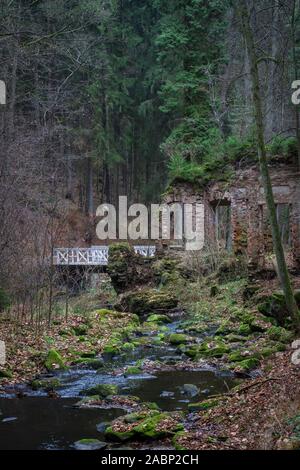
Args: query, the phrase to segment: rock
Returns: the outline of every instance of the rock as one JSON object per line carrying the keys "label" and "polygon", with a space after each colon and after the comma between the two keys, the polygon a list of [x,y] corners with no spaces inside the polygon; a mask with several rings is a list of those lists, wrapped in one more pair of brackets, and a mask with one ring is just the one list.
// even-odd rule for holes
{"label": "rock", "polygon": [[173,392],[167,391],[163,391],[162,393],[161,391],[160,397],[165,398],[170,398],[174,397],[175,393]]}
{"label": "rock", "polygon": [[103,434],[110,425],[110,423],[108,422],[101,422],[103,423],[99,423],[96,427],[96,428],[98,432]]}
{"label": "rock", "polygon": [[296,339],[298,340],[293,341],[292,346],[291,344],[292,349],[296,349],[300,348],[300,339]]}
{"label": "rock", "polygon": [[105,398],[111,395],[117,395],[118,393],[118,386],[111,384],[99,384],[87,389],[80,392],[80,395],[93,396],[100,396],[101,398]]}
{"label": "rock", "polygon": [[104,367],[104,363],[103,359],[99,358],[95,359],[91,358],[80,358],[73,361],[74,366],[75,365],[81,365],[90,369],[98,370]]}
{"label": "rock", "polygon": [[194,397],[198,395],[199,393],[199,389],[196,385],[192,384],[184,384],[182,388],[183,393],[191,397]]}
{"label": "rock", "polygon": [[169,338],[169,342],[173,345],[178,345],[185,344],[189,342],[189,338],[187,335],[178,333],[172,333]]}
{"label": "rock", "polygon": [[243,336],[232,333],[226,335],[225,340],[231,343],[236,343],[243,342],[247,341],[247,338]]}
{"label": "rock", "polygon": [[119,430],[119,431],[116,430],[111,426],[107,428],[105,432],[105,437],[110,440],[115,441],[119,441],[124,442],[131,439],[134,435],[134,433],[135,432],[126,430],[122,431]]}
{"label": "rock", "polygon": [[198,352],[196,357],[199,355],[208,358],[220,358],[227,354],[231,352],[231,348],[225,343],[219,340],[215,341],[215,340],[212,341],[208,340],[204,342],[198,347]]}
{"label": "rock", "polygon": [[88,451],[104,449],[107,447],[107,443],[99,441],[98,439],[82,439],[74,443],[74,446],[76,450],[81,450]]}
{"label": "rock", "polygon": [[59,353],[54,349],[48,351],[46,359],[44,363],[45,366],[48,371],[51,371],[59,369],[66,369],[66,367],[63,359]]}
{"label": "rock", "polygon": [[89,408],[98,403],[101,401],[101,397],[98,395],[93,396],[85,397],[76,403],[75,403],[74,407],[83,408]]}
{"label": "rock", "polygon": [[148,322],[161,323],[171,323],[171,319],[166,315],[153,314],[149,316],[146,321]]}
{"label": "rock", "polygon": [[[141,438],[147,438],[156,439],[160,438],[165,437],[183,429],[183,425],[175,421],[169,420],[173,415],[170,413],[159,413],[152,416],[148,417],[139,424],[133,428],[134,433]],[[168,423],[168,425],[164,427],[161,423],[166,420]]]}
{"label": "rock", "polygon": [[46,391],[50,391],[55,389],[61,386],[61,384],[60,380],[56,378],[51,378],[53,379],[37,379],[32,381],[31,384],[30,384],[33,390],[45,389]]}
{"label": "rock", "polygon": [[144,420],[147,415],[144,411],[144,414],[143,412],[139,413],[138,412],[136,413],[132,413],[124,416],[123,419],[125,423],[130,424],[135,423],[142,420],[143,418]]}
{"label": "rock", "polygon": [[132,285],[134,280],[137,276],[135,261],[136,255],[133,248],[127,243],[118,243],[109,247],[109,260],[107,268],[107,271],[110,276],[112,283],[114,288],[118,294],[125,291],[127,289]]}
{"label": "rock", "polygon": [[293,333],[279,326],[272,326],[268,331],[268,335],[270,339],[277,341],[279,341],[283,343],[287,343],[291,341],[293,336]]}
{"label": "rock", "polygon": [[10,417],[2,419],[2,423],[7,423],[16,421],[18,418],[16,417]]}
{"label": "rock", "polygon": [[172,310],[178,306],[178,300],[175,295],[169,292],[165,291],[161,291],[153,289],[144,289],[140,291],[130,292],[122,297],[120,301],[121,306],[124,310],[129,312],[133,312],[139,315],[145,315],[149,314],[154,311],[163,313]]}
{"label": "rock", "polygon": [[237,363],[237,368],[233,370],[239,372],[244,371],[248,371],[250,370],[258,367],[260,362],[257,358],[251,357],[253,358],[246,359],[242,361]]}
{"label": "rock", "polygon": [[127,368],[124,374],[125,376],[126,378],[126,376],[135,375],[139,375],[143,373],[143,371],[139,368],[135,366],[130,366],[132,367],[127,367]]}
{"label": "rock", "polygon": [[[273,294],[261,297],[258,301],[260,302],[257,307],[259,311],[264,315],[268,317],[274,318],[278,321],[279,325],[284,325],[285,318],[288,316],[288,311],[286,306],[285,299],[284,295],[282,291],[277,291],[273,293]],[[298,289],[295,293],[295,298],[298,306],[300,309],[300,292]]]}
{"label": "rock", "polygon": [[298,366],[300,365],[300,349],[297,350],[292,354],[291,359],[292,364]]}

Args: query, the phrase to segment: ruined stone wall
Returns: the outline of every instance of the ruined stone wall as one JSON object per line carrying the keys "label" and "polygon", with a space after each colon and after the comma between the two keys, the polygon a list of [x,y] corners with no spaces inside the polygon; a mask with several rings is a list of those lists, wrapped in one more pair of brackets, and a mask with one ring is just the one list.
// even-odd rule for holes
{"label": "ruined stone wall", "polygon": [[[206,246],[217,242],[216,217],[216,208],[220,205],[230,206],[231,235],[232,239],[231,249],[237,255],[243,254],[247,255],[249,262],[255,265],[263,265],[266,261],[267,255],[272,253],[272,238],[261,179],[257,166],[243,170],[237,171],[235,180],[229,182],[213,182],[204,189],[184,183],[178,184],[168,193],[163,202],[170,204],[175,202],[184,203],[203,203],[205,207],[205,236]],[[289,263],[300,267],[300,175],[296,168],[290,165],[278,164],[270,168],[270,172],[275,200],[276,204],[287,205],[289,212],[289,243],[285,246]]]}

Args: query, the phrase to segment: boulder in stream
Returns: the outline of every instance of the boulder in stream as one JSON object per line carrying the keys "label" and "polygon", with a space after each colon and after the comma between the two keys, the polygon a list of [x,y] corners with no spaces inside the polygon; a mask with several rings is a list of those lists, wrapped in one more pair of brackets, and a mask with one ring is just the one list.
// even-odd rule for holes
{"label": "boulder in stream", "polygon": [[98,439],[82,439],[80,440],[75,442],[73,447],[77,450],[82,450],[87,451],[104,449],[107,447],[107,443],[99,441]]}

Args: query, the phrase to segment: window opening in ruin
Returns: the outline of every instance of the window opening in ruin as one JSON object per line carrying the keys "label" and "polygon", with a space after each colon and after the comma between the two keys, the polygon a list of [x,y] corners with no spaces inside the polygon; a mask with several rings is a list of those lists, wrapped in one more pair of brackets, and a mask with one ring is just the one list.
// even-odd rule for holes
{"label": "window opening in ruin", "polygon": [[230,203],[219,201],[213,205],[215,218],[215,222],[216,238],[219,248],[229,251],[232,249],[232,235],[231,212],[231,207]]}

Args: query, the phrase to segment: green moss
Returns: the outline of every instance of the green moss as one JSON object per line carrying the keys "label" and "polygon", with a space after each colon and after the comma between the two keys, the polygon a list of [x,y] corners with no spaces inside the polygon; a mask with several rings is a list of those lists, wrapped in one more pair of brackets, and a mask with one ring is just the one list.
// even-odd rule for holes
{"label": "green moss", "polygon": [[130,312],[133,312],[139,315],[145,315],[150,314],[154,311],[163,313],[176,308],[178,304],[178,300],[174,294],[175,293],[166,292],[153,289],[146,289],[136,292],[131,292],[124,296],[121,303],[124,309]]}
{"label": "green moss", "polygon": [[166,315],[153,314],[149,316],[146,321],[148,322],[161,323],[171,323],[171,322],[170,318]]}
{"label": "green moss", "polygon": [[247,341],[247,338],[243,336],[232,333],[231,333],[225,337],[225,340],[231,343],[243,342]]}
{"label": "green moss", "polygon": [[59,379],[54,378],[52,379],[48,379],[34,380],[31,382],[31,386],[33,390],[45,389],[46,391],[50,391],[55,389],[61,386],[61,383]]}
{"label": "green moss", "polygon": [[89,439],[85,438],[87,439],[82,439],[74,443],[74,446],[76,450],[85,450],[87,451],[104,449],[107,445],[106,443],[102,442],[97,439]]}
{"label": "green moss", "polygon": [[45,366],[47,370],[52,371],[58,369],[66,369],[66,367],[63,359],[61,355],[54,349],[48,351],[46,359],[44,363],[44,367]]}
{"label": "green moss", "polygon": [[100,402],[101,401],[101,397],[99,395],[95,395],[93,396],[85,397],[78,401],[74,406],[76,407],[83,408],[87,408],[91,406],[96,403]]}
{"label": "green moss", "polygon": [[97,370],[103,367],[104,363],[102,359],[90,358],[79,358],[74,361],[73,360],[73,364],[78,365],[83,365],[87,367],[92,369]]}
{"label": "green moss", "polygon": [[142,370],[138,367],[132,366],[131,367],[127,367],[126,371],[125,372],[125,376],[134,375],[138,375],[142,374]]}
{"label": "green moss", "polygon": [[252,333],[251,326],[250,328],[249,324],[244,323],[243,325],[242,323],[238,329],[238,334],[242,335],[243,336],[248,336]]}
{"label": "green moss", "polygon": [[132,351],[136,348],[135,347],[134,343],[129,343],[127,342],[123,344],[122,349],[124,351]]}
{"label": "green moss", "polygon": [[90,388],[82,391],[81,393],[80,391],[80,395],[93,396],[97,395],[103,398],[105,398],[111,395],[117,395],[118,393],[118,386],[111,384],[99,384],[92,387]]}
{"label": "green moss", "polygon": [[149,438],[154,439],[161,438],[183,429],[183,425],[181,423],[177,423],[167,429],[163,429],[160,427],[160,423],[172,415],[169,413],[159,413],[145,419],[143,421],[133,428],[134,433],[143,438]]}
{"label": "green moss", "polygon": [[228,360],[231,362],[239,362],[244,360],[246,358],[240,353],[242,352],[234,352],[230,354],[229,353]]}
{"label": "green moss", "polygon": [[294,333],[290,332],[284,328],[277,326],[272,326],[268,331],[268,335],[270,339],[284,343],[290,342],[293,338],[293,334]]}
{"label": "green moss", "polygon": [[0,369],[0,380],[1,378],[5,378],[9,379],[13,378],[13,372],[8,369]]}
{"label": "green moss", "polygon": [[224,355],[229,353],[231,350],[230,346],[223,342],[219,341],[209,341],[209,340],[202,343],[199,347],[198,352],[199,356],[215,358],[220,358]]}
{"label": "green moss", "polygon": [[105,347],[104,345],[103,351],[104,353],[112,355],[116,355],[120,353],[120,349],[117,346],[108,344]]}
{"label": "green moss", "polygon": [[245,359],[242,361],[237,363],[239,367],[243,370],[247,371],[255,368],[259,366],[259,360],[256,358],[252,357],[252,358]]}
{"label": "green moss", "polygon": [[174,333],[172,334],[171,334],[169,338],[169,342],[174,345],[176,345],[185,344],[189,342],[189,337],[186,335],[184,334]]}
{"label": "green moss", "polygon": [[220,402],[220,400],[218,399],[211,399],[197,403],[192,403],[188,404],[188,410],[192,412],[201,411],[207,410],[217,406]]}

